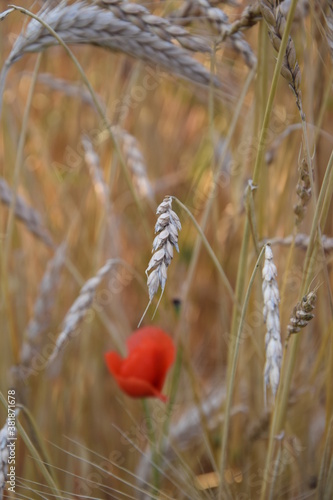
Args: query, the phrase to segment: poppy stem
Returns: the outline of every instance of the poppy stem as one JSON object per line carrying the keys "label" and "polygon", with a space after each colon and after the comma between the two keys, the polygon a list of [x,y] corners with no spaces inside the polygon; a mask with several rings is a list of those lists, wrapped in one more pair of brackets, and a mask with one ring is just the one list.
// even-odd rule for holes
{"label": "poppy stem", "polygon": [[157,442],[156,435],[152,418],[150,410],[147,399],[145,397],[142,401],[143,408],[145,416],[147,432],[148,432],[149,443],[151,447],[152,451],[152,456],[153,478],[153,495],[157,497],[160,489],[160,475],[159,470],[160,452]]}

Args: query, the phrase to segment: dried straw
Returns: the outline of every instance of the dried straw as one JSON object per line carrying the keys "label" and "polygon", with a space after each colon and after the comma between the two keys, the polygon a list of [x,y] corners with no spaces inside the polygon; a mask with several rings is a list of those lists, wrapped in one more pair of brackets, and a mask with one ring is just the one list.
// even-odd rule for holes
{"label": "dried straw", "polygon": [[[51,237],[43,225],[41,216],[36,210],[26,204],[23,198],[19,195],[17,195],[14,211],[15,211],[15,217],[22,221],[31,233],[36,237],[45,243],[48,247],[53,247],[54,245]],[[0,178],[0,201],[7,206],[11,206],[14,195],[7,183],[3,178]]]}
{"label": "dried straw", "polygon": [[[39,14],[39,18],[54,30],[61,39],[67,44],[90,44],[117,51],[124,52],[134,57],[152,64],[160,66],[174,74],[190,80],[199,84],[208,85],[213,81],[216,86],[220,86],[219,82],[198,62],[192,58],[186,50],[162,38],[142,24],[140,15],[135,13],[135,8],[130,18],[126,16],[122,19],[116,16],[111,10],[102,8],[98,5],[92,5],[83,1],[79,1],[69,5],[62,2],[53,8],[44,8]],[[25,54],[31,52],[40,52],[47,48],[59,44],[56,39],[45,26],[35,19],[29,22],[24,33],[20,34],[13,47],[5,66],[5,73],[11,65]]]}
{"label": "dried straw", "polygon": [[282,348],[280,330],[279,303],[280,300],[278,287],[276,279],[277,273],[277,269],[273,262],[273,254],[269,245],[266,245],[265,252],[265,260],[262,272],[262,287],[264,306],[263,310],[264,320],[266,324],[267,331],[265,339],[266,353],[266,360],[264,372],[264,379],[265,389],[270,385],[273,395],[275,396],[278,388],[282,358]]}

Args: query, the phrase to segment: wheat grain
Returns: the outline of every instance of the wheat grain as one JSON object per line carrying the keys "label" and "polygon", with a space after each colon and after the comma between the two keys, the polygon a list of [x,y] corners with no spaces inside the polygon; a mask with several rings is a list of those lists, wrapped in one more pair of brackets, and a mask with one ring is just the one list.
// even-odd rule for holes
{"label": "wheat grain", "polygon": [[278,287],[276,279],[277,273],[277,269],[273,262],[273,254],[269,245],[266,245],[265,252],[265,260],[262,272],[262,287],[264,307],[263,310],[264,320],[266,324],[267,331],[265,339],[266,353],[266,361],[264,371],[264,378],[265,388],[270,386],[274,397],[278,389],[282,356],[282,348],[280,332],[279,302],[280,300]]}
{"label": "wheat grain", "polygon": [[[69,5],[62,3],[53,8],[46,8],[40,12],[39,17],[42,21],[52,28],[66,44],[89,44],[123,52],[169,71],[174,74],[190,80],[199,84],[208,85],[213,81],[216,86],[220,86],[219,81],[206,70],[204,66],[190,56],[186,50],[174,44],[168,40],[164,40],[151,31],[143,30],[133,22],[118,18],[110,10],[101,8],[97,5],[91,5],[85,2],[79,1]],[[25,54],[31,52],[40,52],[47,48],[58,44],[56,38],[38,20],[34,19],[28,23],[25,31],[18,37],[6,62],[4,70],[5,74],[11,65]]]}
{"label": "wheat grain", "polygon": [[88,280],[81,289],[79,295],[69,310],[64,319],[62,329],[57,338],[55,346],[53,351],[49,358],[48,363],[49,365],[54,360],[65,345],[71,338],[75,334],[77,329],[90,307],[92,306],[97,287],[99,286],[104,277],[110,270],[115,261],[114,259],[109,259],[102,268],[100,268],[96,275]]}
{"label": "wheat grain", "polygon": [[[54,246],[52,239],[48,232],[43,225],[41,216],[36,210],[26,204],[25,200],[20,195],[16,195],[14,213],[15,211],[15,217],[22,221],[29,231],[36,237],[45,243],[47,246],[52,247]],[[0,177],[0,201],[7,206],[11,206],[14,196],[12,191],[4,179]]]}
{"label": "wheat grain", "polygon": [[35,304],[33,316],[29,323],[25,333],[25,336],[21,350],[21,362],[25,367],[29,367],[36,353],[40,352],[43,342],[44,335],[50,327],[53,310],[57,295],[61,273],[60,272],[65,260],[66,250],[66,243],[62,243],[57,249],[52,259],[48,264],[45,273],[41,282],[38,296]]}

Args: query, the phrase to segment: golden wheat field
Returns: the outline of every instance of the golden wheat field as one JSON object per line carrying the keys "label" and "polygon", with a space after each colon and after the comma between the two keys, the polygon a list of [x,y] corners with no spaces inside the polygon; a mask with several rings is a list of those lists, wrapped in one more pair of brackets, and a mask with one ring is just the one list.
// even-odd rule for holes
{"label": "golden wheat field", "polygon": [[310,499],[333,499],[333,64],[333,0],[238,0],[132,0],[19,1],[15,6],[0,0],[0,271],[0,498],[25,500],[128,499],[193,500]]}

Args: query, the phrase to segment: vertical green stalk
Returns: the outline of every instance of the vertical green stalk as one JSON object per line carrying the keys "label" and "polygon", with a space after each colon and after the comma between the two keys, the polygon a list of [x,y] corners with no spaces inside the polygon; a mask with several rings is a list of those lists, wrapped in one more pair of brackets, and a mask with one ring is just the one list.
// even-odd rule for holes
{"label": "vertical green stalk", "polygon": [[[271,426],[268,450],[266,458],[266,465],[264,473],[261,495],[261,500],[265,500],[270,467],[273,458],[274,438],[284,426],[291,381],[296,361],[296,357],[301,337],[299,334],[290,338],[289,348],[283,359],[283,363],[281,371],[281,379],[276,398],[273,414],[273,418]],[[325,174],[320,191],[311,229],[310,237],[305,260],[303,274],[303,278],[299,298],[301,299],[311,284],[312,279],[316,263],[318,251],[321,244],[317,242],[318,231],[318,227],[323,228],[326,220],[333,191],[333,152],[332,152]]]}
{"label": "vertical green stalk", "polygon": [[219,494],[218,498],[222,500],[223,480],[226,461],[228,437],[229,433],[231,407],[234,388],[237,364],[241,339],[241,335],[249,300],[255,277],[260,264],[260,262],[265,250],[265,245],[260,253],[251,276],[244,301],[244,304],[241,313],[236,337],[234,343],[233,358],[231,364],[232,367],[227,387],[227,392],[223,425],[223,431],[220,466],[220,479]]}

